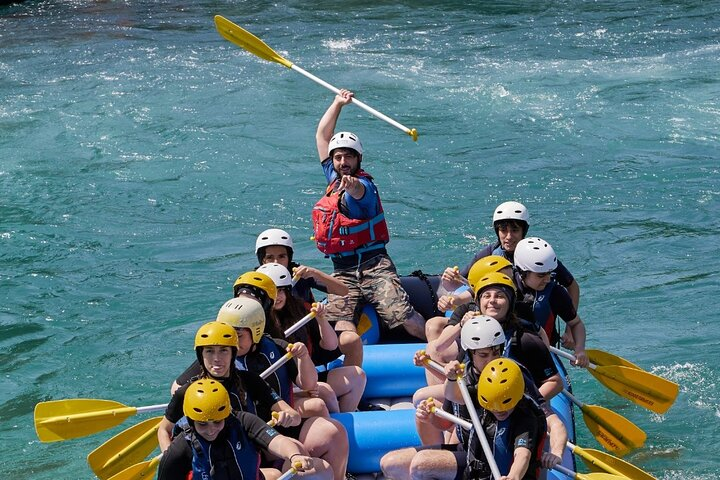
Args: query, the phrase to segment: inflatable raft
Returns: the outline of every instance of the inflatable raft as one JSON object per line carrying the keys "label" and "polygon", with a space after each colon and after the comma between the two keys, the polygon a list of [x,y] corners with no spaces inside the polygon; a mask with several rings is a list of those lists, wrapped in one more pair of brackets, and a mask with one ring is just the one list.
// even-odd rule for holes
{"label": "inflatable raft", "polygon": [[[382,330],[374,309],[367,305],[362,308],[358,321],[358,331],[362,336],[365,347],[363,366],[367,376],[367,383],[363,399],[387,409],[383,411],[374,411],[333,414],[347,429],[350,446],[348,471],[362,479],[375,477],[380,471],[380,459],[386,453],[395,449],[421,445],[420,439],[415,429],[414,410],[411,399],[416,390],[426,385],[424,369],[413,365],[414,352],[426,346],[401,333]],[[442,314],[436,310],[437,300],[436,293],[439,283],[439,275],[430,276],[415,272],[410,275],[401,277],[403,286],[410,296],[411,302],[417,311],[426,318]],[[575,427],[573,405],[564,395],[558,395],[550,402],[552,407],[566,426],[569,440],[575,442]],[[559,359],[554,358],[566,388],[571,392],[571,387],[567,373]],[[562,464],[572,471],[576,471],[573,455],[566,450]],[[546,474],[548,479],[566,480],[571,477],[553,471]]]}

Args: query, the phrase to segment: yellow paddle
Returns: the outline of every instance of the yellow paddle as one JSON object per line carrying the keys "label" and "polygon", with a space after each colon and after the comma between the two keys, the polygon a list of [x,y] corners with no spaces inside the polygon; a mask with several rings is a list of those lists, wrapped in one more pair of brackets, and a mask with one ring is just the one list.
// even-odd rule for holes
{"label": "yellow paddle", "polygon": [[162,456],[162,453],[150,460],[135,464],[110,477],[109,480],[132,480],[151,479],[154,475]]}
{"label": "yellow paddle", "polygon": [[599,366],[615,365],[628,367],[633,369],[642,370],[642,368],[631,362],[623,358],[601,350],[591,349],[586,349],[586,354],[591,362]]}
{"label": "yellow paddle", "polygon": [[567,396],[573,403],[579,407],[583,414],[583,419],[587,427],[599,443],[606,449],[621,457],[633,450],[641,447],[644,443],[647,436],[644,431],[627,419],[615,412],[600,406],[583,404],[566,390],[562,393]]}
{"label": "yellow paddle", "polygon": [[[600,366],[590,363],[587,369],[599,382],[617,394],[647,409],[660,414],[665,413],[672,405],[677,397],[679,389],[678,384],[644,371],[617,365],[610,365]],[[551,351],[575,362],[575,356],[553,347],[549,347]]]}
{"label": "yellow paddle", "polygon": [[[573,472],[559,464],[555,469],[572,478],[575,478],[579,480],[620,480],[628,478],[620,474],[602,473],[581,474]],[[466,430],[469,430],[473,427],[471,423],[439,408],[435,407],[431,407],[431,412],[436,415],[459,425]]]}
{"label": "yellow paddle", "polygon": [[128,466],[142,461],[158,446],[157,432],[162,416],[143,421],[125,430],[97,448],[88,455],[87,460],[89,465],[97,477],[101,479],[108,479]]}
{"label": "yellow paddle", "polygon": [[584,448],[575,445],[568,441],[567,445],[573,453],[580,457],[588,468],[595,472],[605,472],[626,477],[632,480],[657,480],[656,478],[639,468],[625,461],[599,450]]}
{"label": "yellow paddle", "polygon": [[94,399],[69,399],[44,402],[37,403],[34,413],[34,422],[37,435],[42,442],[53,442],[82,437],[108,429],[120,424],[128,417],[140,413],[165,410],[167,404],[142,407],[130,407],[115,401]]}
{"label": "yellow paddle", "polygon": [[[216,27],[221,36],[232,43],[263,59],[280,64],[303,75],[307,78],[337,94],[341,93],[339,89],[306,71],[283,57],[276,52],[265,43],[251,33],[227,19],[218,15],[214,17]],[[378,118],[401,130],[407,134],[415,141],[417,141],[418,135],[416,128],[410,129],[374,109],[354,97],[351,102],[377,118]]]}

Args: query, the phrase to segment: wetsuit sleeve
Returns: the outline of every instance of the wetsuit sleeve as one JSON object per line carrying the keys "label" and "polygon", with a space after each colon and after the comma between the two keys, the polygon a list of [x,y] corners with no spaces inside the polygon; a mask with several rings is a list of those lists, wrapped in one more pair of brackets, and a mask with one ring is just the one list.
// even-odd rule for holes
{"label": "wetsuit sleeve", "polygon": [[535,453],[540,438],[539,433],[540,428],[538,418],[533,414],[531,410],[524,408],[517,408],[512,417],[512,434],[513,450],[520,447],[525,448]]}
{"label": "wetsuit sleeve", "polygon": [[192,378],[198,376],[202,374],[202,368],[196,359],[175,381],[177,384],[182,385],[186,384]]}
{"label": "wetsuit sleeve", "polygon": [[456,308],[453,312],[448,322],[447,326],[453,326],[459,324],[465,314],[470,311],[477,311],[477,305],[471,301],[470,303],[461,305]]}
{"label": "wetsuit sleeve", "polygon": [[538,335],[526,331],[521,337],[521,351],[517,360],[525,367],[529,370],[534,380],[535,385],[538,387],[545,381],[554,375],[558,373],[557,369],[548,349]]}
{"label": "wetsuit sleeve", "polygon": [[558,265],[554,272],[555,274],[555,278],[556,282],[566,288],[572,284],[575,280],[573,276],[565,266],[558,259]]}
{"label": "wetsuit sleeve", "polygon": [[552,289],[550,296],[550,304],[552,312],[566,322],[570,322],[577,317],[577,312],[573,305],[571,297],[565,288],[557,286]]}
{"label": "wetsuit sleeve", "polygon": [[493,245],[488,245],[481,250],[475,254],[469,264],[468,264],[458,272],[466,279],[473,264],[482,258],[483,258],[492,254],[494,247]]}
{"label": "wetsuit sleeve", "polygon": [[273,439],[280,434],[273,428],[268,425],[260,418],[247,412],[238,412],[238,419],[251,440],[259,449],[266,450]]}
{"label": "wetsuit sleeve", "polygon": [[161,458],[158,471],[158,480],[185,480],[192,469],[192,450],[187,440],[182,435],[175,438]]}
{"label": "wetsuit sleeve", "polygon": [[189,381],[184,384],[174,393],[169,402],[165,412],[165,416],[171,423],[177,423],[184,415],[183,407],[184,395],[190,383]]}
{"label": "wetsuit sleeve", "polygon": [[263,419],[270,420],[272,406],[281,400],[280,396],[261,378],[257,374],[246,371],[240,371],[239,373],[241,380],[249,393],[256,408],[257,414]]}

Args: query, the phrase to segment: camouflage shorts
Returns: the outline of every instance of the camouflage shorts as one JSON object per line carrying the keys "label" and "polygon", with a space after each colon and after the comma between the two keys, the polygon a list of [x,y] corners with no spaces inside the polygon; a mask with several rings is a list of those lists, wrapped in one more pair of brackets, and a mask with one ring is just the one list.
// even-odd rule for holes
{"label": "camouflage shorts", "polygon": [[410,303],[408,294],[403,289],[394,264],[387,255],[382,254],[374,257],[364,263],[357,269],[336,270],[332,275],[346,284],[350,291],[346,297],[328,294],[328,303],[325,317],[331,322],[343,320],[357,324],[357,313],[366,304],[372,305],[375,309],[380,320],[390,329],[394,328],[403,324],[414,315],[415,311]]}

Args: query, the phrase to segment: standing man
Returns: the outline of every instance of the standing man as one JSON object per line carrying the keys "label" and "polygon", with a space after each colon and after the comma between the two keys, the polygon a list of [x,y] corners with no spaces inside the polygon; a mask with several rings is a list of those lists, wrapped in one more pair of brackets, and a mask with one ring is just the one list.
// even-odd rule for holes
{"label": "standing man", "polygon": [[[403,289],[395,267],[386,250],[389,234],[377,189],[368,173],[362,170],[363,148],[357,136],[349,132],[335,132],[337,120],[343,107],[352,102],[353,92],[343,89],[335,98],[319,122],[316,134],[316,142],[320,160],[328,185],[325,195],[315,205],[312,216],[317,248],[333,261],[334,269],[333,275],[347,285],[350,291],[348,295],[341,297],[329,294],[326,315],[331,322],[335,322],[336,331],[356,331],[354,320],[356,310],[362,302],[371,304],[387,327],[391,329],[403,326],[408,333],[425,341],[424,327],[425,319],[409,304],[409,296]],[[347,348],[341,343],[340,347],[344,354]]]}

